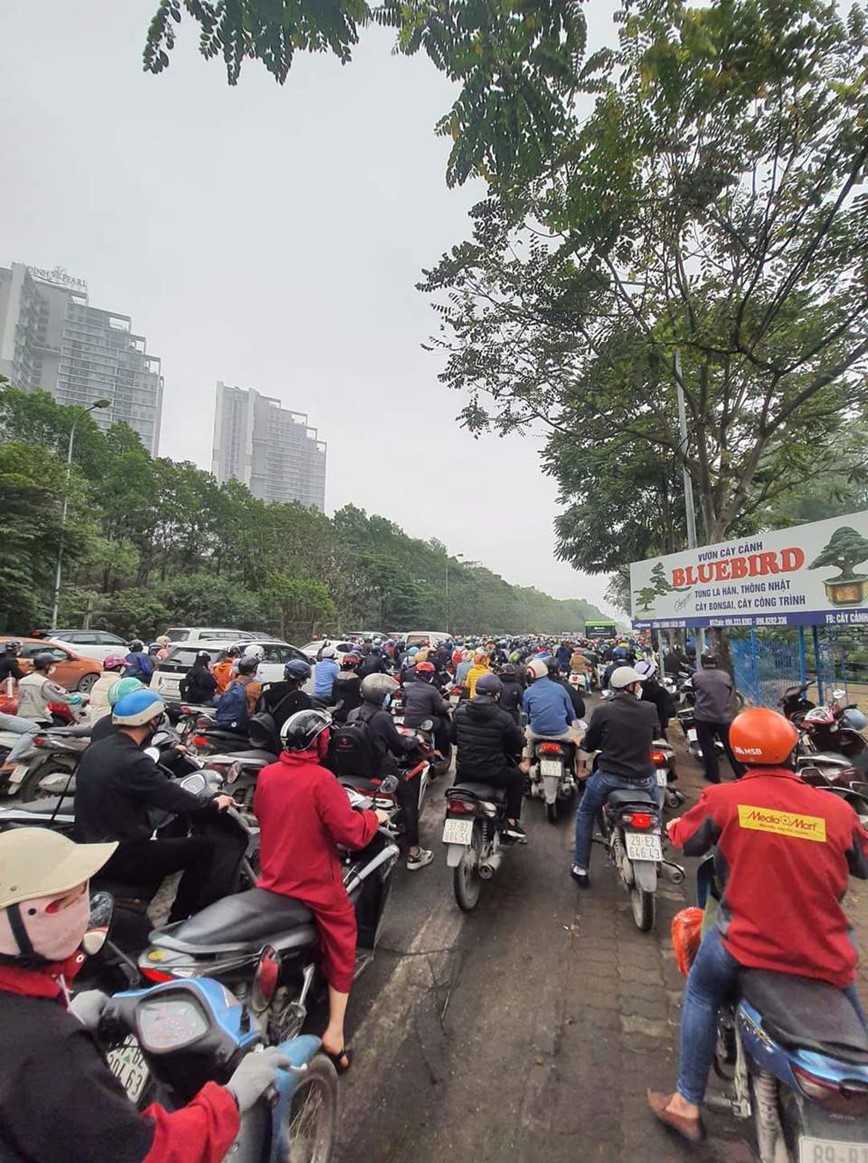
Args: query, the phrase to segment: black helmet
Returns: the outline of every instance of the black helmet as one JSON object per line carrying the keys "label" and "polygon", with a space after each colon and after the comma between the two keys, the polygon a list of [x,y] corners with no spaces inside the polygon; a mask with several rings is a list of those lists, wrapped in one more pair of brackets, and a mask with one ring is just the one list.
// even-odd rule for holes
{"label": "black helmet", "polygon": [[210,665],[211,661],[211,656],[209,652],[204,650],[199,650],[196,655],[196,661],[203,661]]}
{"label": "black helmet", "polygon": [[280,736],[286,750],[293,752],[301,752],[313,749],[317,739],[323,731],[329,728],[332,723],[331,717],[324,711],[312,709],[307,709],[296,712],[285,721],[280,730]]}
{"label": "black helmet", "polygon": [[136,653],[144,651],[144,643],[138,639],[134,639],[129,644],[129,648],[130,652]]}
{"label": "black helmet", "polygon": [[505,663],[501,669],[501,674],[510,677],[514,677],[518,674],[517,668],[513,663]]}
{"label": "black helmet", "polygon": [[482,674],[477,681],[475,687],[476,694],[487,695],[497,698],[502,692],[502,683],[499,677],[492,673]]}
{"label": "black helmet", "polygon": [[33,668],[38,671],[48,670],[57,660],[53,654],[46,652],[41,652],[33,658]]}
{"label": "black helmet", "polygon": [[258,670],[259,660],[256,656],[245,656],[240,659],[237,666],[238,673],[242,675],[249,675],[253,674]]}
{"label": "black helmet", "polygon": [[22,644],[19,640],[10,639],[5,646],[5,652],[9,654],[16,653],[21,650]]}
{"label": "black helmet", "polygon": [[711,650],[707,650],[702,653],[700,660],[702,667],[717,667],[719,660],[717,654]]}
{"label": "black helmet", "polygon": [[292,659],[285,664],[284,673],[285,680],[301,683],[310,678],[311,674],[311,667],[301,659]]}

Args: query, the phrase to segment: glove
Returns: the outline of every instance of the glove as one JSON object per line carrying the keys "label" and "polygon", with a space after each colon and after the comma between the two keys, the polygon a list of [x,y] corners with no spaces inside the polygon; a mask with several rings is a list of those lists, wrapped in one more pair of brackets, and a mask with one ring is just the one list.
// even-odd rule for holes
{"label": "glove", "polygon": [[69,1010],[82,1024],[87,1030],[95,1032],[98,1027],[102,1014],[110,1000],[109,996],[100,990],[89,990],[81,993],[72,998],[69,1004]]}
{"label": "glove", "polygon": [[275,1046],[262,1051],[249,1053],[242,1061],[227,1083],[227,1088],[235,1097],[241,1116],[251,1109],[255,1104],[276,1081],[278,1068],[288,1069],[291,1065],[290,1059]]}

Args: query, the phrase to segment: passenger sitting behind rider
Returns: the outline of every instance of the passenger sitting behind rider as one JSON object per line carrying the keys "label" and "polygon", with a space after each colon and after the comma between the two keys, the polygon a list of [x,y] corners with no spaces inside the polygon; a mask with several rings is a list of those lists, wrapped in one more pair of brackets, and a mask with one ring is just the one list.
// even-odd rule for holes
{"label": "passenger sitting behind rider", "polygon": [[563,685],[549,676],[549,664],[546,658],[532,660],[527,669],[528,686],[523,695],[523,708],[528,718],[524,756],[521,766],[525,772],[529,771],[535,741],[539,739],[553,739],[578,744],[582,739],[572,725],[577,716],[572,700]]}
{"label": "passenger sitting behind rider", "polygon": [[450,754],[450,732],[449,719],[450,705],[441,695],[436,686],[437,673],[434,664],[428,661],[416,665],[416,680],[408,685],[405,692],[404,711],[404,726],[418,728],[427,720],[432,720],[435,747],[444,758],[448,759]]}
{"label": "passenger sitting behind rider", "polygon": [[321,1041],[340,1073],[349,1068],[350,1058],[345,1046],[344,1020],[355,967],[357,928],[354,909],[343,883],[338,845],[353,849],[365,848],[388,815],[380,811],[353,811],[344,789],[322,764],[328,747],[331,718],[319,709],[299,711],[284,723],[280,733],[284,748],[278,761],[260,771],[252,806],[260,824],[261,870],[258,887],[302,901],[313,911],[320,936],[323,972],[329,988],[329,1021]]}
{"label": "passenger sitting behind rider", "polygon": [[526,835],[520,821],[525,775],[516,765],[523,741],[522,731],[510,714],[498,705],[502,690],[501,680],[494,673],[480,676],[476,686],[477,693],[472,699],[463,701],[455,711],[452,728],[452,740],[457,745],[456,768],[456,782],[477,782],[504,789],[506,793],[507,837],[526,843]]}
{"label": "passenger sitting behind rider", "polygon": [[857,957],[842,903],[850,875],[868,880],[868,835],[849,804],[805,783],[793,771],[793,754],[798,741],[797,728],[780,714],[764,708],[751,708],[735,718],[729,731],[733,752],[749,769],[740,782],[704,788],[697,804],[668,825],[669,838],[689,856],[700,856],[715,847],[715,873],[722,894],[714,925],[707,931],[689,973],[682,1016],[679,1078],[673,1095],[648,1091],[648,1101],[656,1116],[690,1141],[699,1141],[704,1133],[700,1111],[714,1054],[718,1010],[736,987],[742,966],[825,981],[845,992],[865,1025],[854,981]]}
{"label": "passenger sitting behind rider", "polygon": [[571,875],[581,888],[590,888],[589,867],[593,828],[598,813],[607,800],[610,793],[618,789],[643,790],[652,794],[662,809],[662,793],[657,787],[655,770],[651,758],[652,745],[659,727],[656,707],[651,703],[641,701],[642,677],[633,667],[621,666],[612,673],[610,685],[615,693],[612,698],[598,705],[592,715],[583,743],[583,749],[588,752],[599,751],[596,771],[587,781],[576,814],[574,860]]}

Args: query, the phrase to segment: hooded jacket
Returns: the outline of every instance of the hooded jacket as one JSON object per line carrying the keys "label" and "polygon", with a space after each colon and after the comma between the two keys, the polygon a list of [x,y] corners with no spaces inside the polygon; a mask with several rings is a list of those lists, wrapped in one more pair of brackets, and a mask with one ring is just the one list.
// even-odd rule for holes
{"label": "hooded jacket", "polygon": [[444,700],[435,686],[425,680],[417,680],[408,685],[405,691],[404,714],[404,725],[408,727],[419,727],[423,721],[429,718],[434,719],[443,718],[448,715],[450,708],[449,704]]}
{"label": "hooded jacket", "polygon": [[523,734],[513,718],[490,695],[478,695],[460,704],[455,713],[452,725],[452,742],[457,746],[456,779],[485,781],[486,775],[501,771],[513,765],[523,746]]}

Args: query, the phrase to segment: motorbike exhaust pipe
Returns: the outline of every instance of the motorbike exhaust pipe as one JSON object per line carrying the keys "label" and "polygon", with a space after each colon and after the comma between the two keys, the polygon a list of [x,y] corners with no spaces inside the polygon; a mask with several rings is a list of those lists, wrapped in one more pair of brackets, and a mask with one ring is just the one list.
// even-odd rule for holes
{"label": "motorbike exhaust pipe", "polygon": [[489,856],[484,862],[480,863],[478,871],[480,876],[483,880],[488,880],[492,879],[500,865],[502,860],[502,852],[496,851],[489,855]]}

